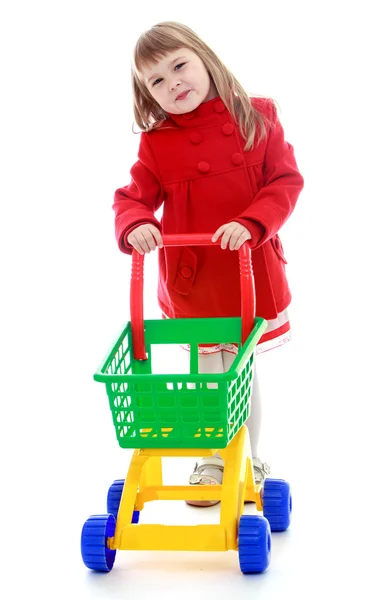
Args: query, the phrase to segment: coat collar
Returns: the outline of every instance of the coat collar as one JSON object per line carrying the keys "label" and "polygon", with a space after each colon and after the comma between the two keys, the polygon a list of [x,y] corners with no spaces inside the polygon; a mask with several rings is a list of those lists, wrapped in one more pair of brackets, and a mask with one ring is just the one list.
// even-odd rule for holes
{"label": "coat collar", "polygon": [[180,128],[190,128],[208,124],[225,122],[229,116],[229,112],[220,97],[218,96],[208,101],[200,104],[195,110],[188,113],[178,114],[169,113],[169,119],[176,123]]}

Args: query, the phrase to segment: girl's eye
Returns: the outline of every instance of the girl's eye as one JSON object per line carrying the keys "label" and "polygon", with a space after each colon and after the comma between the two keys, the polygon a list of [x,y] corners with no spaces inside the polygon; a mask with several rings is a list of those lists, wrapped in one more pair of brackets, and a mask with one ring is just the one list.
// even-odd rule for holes
{"label": "girl's eye", "polygon": [[[174,70],[179,70],[178,67],[180,68],[187,63],[180,63],[174,67]],[[154,86],[159,82],[163,79],[162,78],[158,78],[158,79],[154,81],[152,85]]]}

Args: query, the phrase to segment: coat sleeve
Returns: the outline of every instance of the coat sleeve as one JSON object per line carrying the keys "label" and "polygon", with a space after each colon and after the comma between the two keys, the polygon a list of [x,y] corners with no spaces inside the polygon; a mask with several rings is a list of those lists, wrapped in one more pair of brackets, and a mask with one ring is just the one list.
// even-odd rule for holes
{"label": "coat sleeve", "polygon": [[160,181],[159,173],[147,138],[148,134],[142,133],[138,153],[138,160],[130,170],[131,180],[127,186],[117,189],[115,193],[113,207],[115,214],[115,233],[119,249],[126,254],[132,254],[132,247],[127,241],[128,234],[139,225],[149,222],[161,230],[161,226],[154,214],[162,205],[164,198],[164,191]]}
{"label": "coat sleeve", "polygon": [[298,169],[294,155],[294,150],[292,145],[285,141],[284,131],[277,115],[275,108],[271,102],[272,116],[267,138],[263,167],[263,185],[247,209],[234,220],[242,223],[252,234],[252,246],[255,247],[264,243],[275,235],[291,215],[304,184],[303,178]]}

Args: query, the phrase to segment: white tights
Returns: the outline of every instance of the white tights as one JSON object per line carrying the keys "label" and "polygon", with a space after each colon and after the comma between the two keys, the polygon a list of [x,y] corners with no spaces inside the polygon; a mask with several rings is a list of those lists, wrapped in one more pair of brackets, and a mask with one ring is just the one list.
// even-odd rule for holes
{"label": "white tights", "polygon": [[[251,399],[251,412],[246,424],[249,433],[253,458],[258,456],[258,444],[260,432],[261,420],[261,401],[256,366],[254,366],[254,378]],[[198,355],[198,363],[199,373],[203,374],[208,373],[220,373],[228,371],[236,357],[235,354],[223,350],[213,354]]]}

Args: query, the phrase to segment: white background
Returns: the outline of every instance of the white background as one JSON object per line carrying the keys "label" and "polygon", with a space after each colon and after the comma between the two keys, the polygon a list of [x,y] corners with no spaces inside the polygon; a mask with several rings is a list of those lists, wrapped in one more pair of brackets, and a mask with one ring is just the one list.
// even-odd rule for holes
{"label": "white background", "polygon": [[[333,598],[340,595],[380,598],[381,586],[377,570],[380,554],[380,410],[381,392],[380,259],[381,153],[380,34],[376,2],[236,1],[230,5],[210,2],[46,1],[2,2],[0,17],[1,71],[1,332],[2,400],[1,435],[2,459],[2,578],[2,597],[80,598],[151,598],[206,597],[238,593],[244,597]],[[239,573],[237,554],[118,553],[114,570],[104,578],[90,573],[81,563],[79,540],[82,525],[89,514],[105,512],[104,498],[111,480],[125,476],[130,454],[117,446],[104,388],[91,378],[129,313],[129,259],[117,250],[111,206],[115,188],[128,184],[139,138],[131,133],[130,57],[135,41],[144,30],[162,20],[177,20],[191,26],[215,51],[250,93],[274,97],[281,107],[281,119],[306,183],[294,214],[281,232],[293,297],[292,309],[293,343],[259,357],[258,365],[264,408],[260,455],[272,465],[272,475],[290,480],[294,495],[294,521],[286,535],[274,536],[271,566],[265,575],[246,578]],[[146,522],[209,522],[218,516],[217,509],[198,510],[176,505],[151,505],[144,510]],[[145,315],[156,319],[156,255],[147,259]],[[185,484],[193,462],[183,459],[165,467],[168,477]]]}

